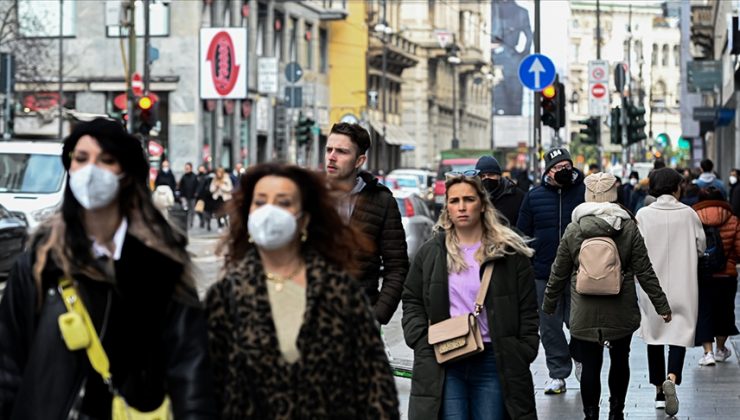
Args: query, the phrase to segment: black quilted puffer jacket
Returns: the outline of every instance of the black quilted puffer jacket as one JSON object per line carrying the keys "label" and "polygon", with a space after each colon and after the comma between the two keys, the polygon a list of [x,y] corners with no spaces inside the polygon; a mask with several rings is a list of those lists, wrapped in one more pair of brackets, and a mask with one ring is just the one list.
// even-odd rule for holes
{"label": "black quilted puffer jacket", "polygon": [[[358,255],[362,273],[359,278],[374,308],[376,318],[382,325],[389,322],[399,303],[409,265],[405,235],[397,203],[388,188],[379,183],[371,173],[363,171],[359,174],[367,185],[359,192],[350,221],[350,224],[361,231],[371,240],[375,247],[375,253],[362,253]],[[378,290],[380,279],[382,278],[382,287]]]}

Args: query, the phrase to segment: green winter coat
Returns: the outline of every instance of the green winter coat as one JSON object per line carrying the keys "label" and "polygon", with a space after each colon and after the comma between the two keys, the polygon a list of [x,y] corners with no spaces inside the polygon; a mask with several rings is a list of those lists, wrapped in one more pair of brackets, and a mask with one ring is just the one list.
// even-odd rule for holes
{"label": "green winter coat", "polygon": [[[579,339],[592,342],[600,342],[622,338],[632,334],[640,325],[641,317],[637,301],[635,277],[649,297],[658,314],[663,315],[670,313],[670,307],[653,269],[645,244],[634,219],[618,205],[609,203],[585,203],[574,210],[572,221],[567,227],[561,240],[546,289],[542,310],[547,314],[553,313],[565,286],[570,284],[571,292],[570,335]],[[603,296],[582,295],[576,292],[576,276],[579,266],[578,260],[581,244],[586,238],[607,236],[613,239],[618,248],[624,278],[619,295]]]}
{"label": "green winter coat", "polygon": [[[530,365],[538,353],[539,343],[537,306],[533,271],[529,258],[519,254],[500,256],[486,261],[481,266],[481,274],[488,263],[494,263],[493,275],[484,304],[503,391],[507,415],[512,419],[537,419],[533,383]],[[437,363],[432,346],[428,344],[428,325],[450,318],[449,303],[447,257],[444,233],[437,233],[417,253],[407,277],[402,295],[403,311],[402,321],[405,341],[414,351],[413,374],[408,419],[432,420],[439,418],[445,375],[445,368]]]}

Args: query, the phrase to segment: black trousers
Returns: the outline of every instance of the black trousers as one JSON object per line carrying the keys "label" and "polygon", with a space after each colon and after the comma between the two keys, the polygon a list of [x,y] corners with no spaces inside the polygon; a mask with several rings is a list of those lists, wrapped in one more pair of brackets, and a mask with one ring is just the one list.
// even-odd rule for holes
{"label": "black trousers", "polygon": [[676,374],[676,384],[680,386],[682,378],[682,373],[686,351],[685,347],[669,345],[668,354],[668,368],[666,373],[665,354],[665,345],[648,345],[648,363],[650,383],[656,386],[661,386],[666,379],[668,373]]}
{"label": "black trousers", "polygon": [[[603,363],[604,347],[598,343],[571,338],[571,349],[577,355],[576,359],[582,363],[582,369],[580,386],[582,403],[584,407],[598,407],[601,394],[601,382],[600,378]],[[632,336],[630,335],[610,342],[609,355],[611,360],[608,380],[610,395],[613,401],[624,403],[626,396],[630,378],[629,359],[630,345]]]}

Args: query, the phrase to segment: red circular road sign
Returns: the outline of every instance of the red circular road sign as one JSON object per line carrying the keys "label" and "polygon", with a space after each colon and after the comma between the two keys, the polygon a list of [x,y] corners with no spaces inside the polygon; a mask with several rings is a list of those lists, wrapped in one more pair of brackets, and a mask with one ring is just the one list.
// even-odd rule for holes
{"label": "red circular road sign", "polygon": [[592,77],[595,79],[600,80],[604,78],[605,74],[604,69],[600,67],[597,67],[593,69],[592,73]]}
{"label": "red circular road sign", "polygon": [[607,91],[606,87],[602,84],[601,83],[597,83],[592,86],[591,91],[592,96],[599,99],[605,96]]}

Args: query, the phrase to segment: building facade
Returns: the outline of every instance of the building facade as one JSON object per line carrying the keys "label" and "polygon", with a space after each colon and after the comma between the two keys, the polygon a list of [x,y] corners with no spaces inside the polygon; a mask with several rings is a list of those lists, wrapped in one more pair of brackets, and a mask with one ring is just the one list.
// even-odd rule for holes
{"label": "building facade", "polygon": [[[681,135],[680,96],[681,55],[680,50],[680,31],[677,18],[668,16],[659,3],[632,3],[613,1],[600,1],[601,58],[610,62],[610,74],[609,85],[612,107],[621,106],[621,94],[615,90],[613,73],[618,62],[627,63],[629,70],[629,95],[634,103],[645,108],[646,134],[649,138],[637,147],[632,147],[631,160],[636,162],[652,160],[656,153],[668,146],[677,149]],[[566,88],[569,104],[567,113],[571,133],[578,133],[581,126],[577,122],[589,117],[588,62],[597,58],[596,43],[596,1],[574,1],[570,2],[572,17],[569,22],[569,76]],[[602,164],[606,164],[612,156],[621,156],[621,145],[611,145],[608,124],[614,124],[603,117],[601,144],[605,152]]]}

